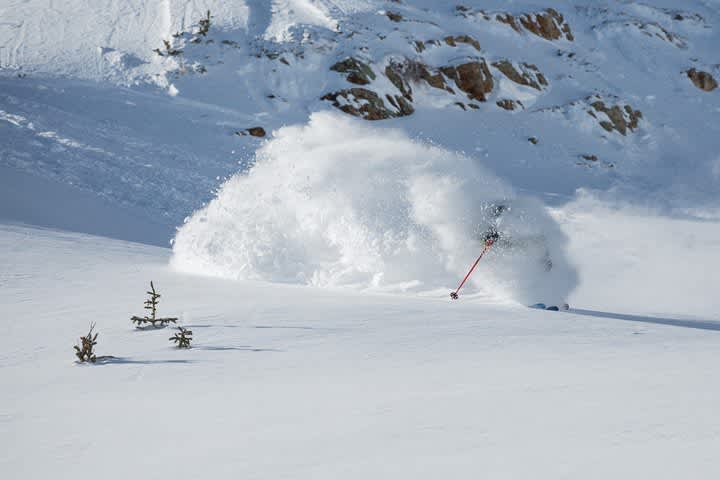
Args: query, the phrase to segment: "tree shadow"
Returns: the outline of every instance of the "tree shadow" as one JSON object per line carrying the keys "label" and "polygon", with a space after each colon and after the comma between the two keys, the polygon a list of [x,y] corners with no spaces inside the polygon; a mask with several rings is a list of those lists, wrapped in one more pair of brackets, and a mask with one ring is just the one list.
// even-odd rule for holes
{"label": "tree shadow", "polygon": [[187,325],[186,328],[239,328],[242,326],[240,325],[224,325],[204,324],[195,324],[191,325]]}
{"label": "tree shadow", "polygon": [[[316,327],[304,326],[288,326],[260,325],[251,325],[249,328],[264,329],[286,329],[309,330],[313,330],[317,329]],[[248,328],[248,326],[244,325],[212,324],[194,324],[185,326],[188,328]]]}
{"label": "tree shadow", "polygon": [[636,322],[656,324],[705,330],[720,331],[720,321],[702,320],[687,320],[659,317],[655,317],[625,314],[572,308],[567,312],[575,314],[594,317]]}
{"label": "tree shadow", "polygon": [[307,330],[311,330],[315,329],[314,327],[304,326],[282,326],[262,325],[254,325],[253,328],[260,329],[290,329]]}
{"label": "tree shadow", "polygon": [[164,364],[190,364],[196,362],[189,360],[137,360],[125,357],[105,356],[98,356],[96,360],[95,364],[100,365],[127,364],[145,365]]}
{"label": "tree shadow", "polygon": [[276,349],[272,348],[260,348],[248,346],[197,346],[192,348],[199,350],[212,351],[241,351],[264,352],[282,352],[283,350]]}
{"label": "tree shadow", "polygon": [[149,331],[162,330],[168,328],[167,324],[159,326],[145,325],[147,326],[136,326],[134,330],[134,331],[139,332]]}

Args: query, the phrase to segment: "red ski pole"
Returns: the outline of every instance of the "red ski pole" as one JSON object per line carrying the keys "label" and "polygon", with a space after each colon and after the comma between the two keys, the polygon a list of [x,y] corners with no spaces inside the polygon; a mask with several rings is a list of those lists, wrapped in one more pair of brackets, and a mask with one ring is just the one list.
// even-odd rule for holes
{"label": "red ski pole", "polygon": [[450,293],[451,299],[456,300],[459,298],[458,294],[460,290],[464,285],[486,252],[491,248],[494,243],[494,239],[487,239],[485,243],[485,247],[460,284],[455,291]]}

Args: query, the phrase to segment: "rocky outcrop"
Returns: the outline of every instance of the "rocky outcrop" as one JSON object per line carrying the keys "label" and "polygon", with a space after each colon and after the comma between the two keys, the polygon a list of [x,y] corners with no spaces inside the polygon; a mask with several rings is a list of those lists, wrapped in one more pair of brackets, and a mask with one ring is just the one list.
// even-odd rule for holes
{"label": "rocky outcrop", "polygon": [[[671,44],[680,49],[687,49],[688,45],[687,40],[674,29],[669,30],[662,26],[678,22],[661,10],[648,7],[649,10],[654,11],[654,17],[659,18],[665,16],[665,21],[660,23],[631,15],[625,15],[618,17],[603,19],[597,24],[592,26],[593,31],[600,32],[604,35],[620,36],[626,41],[634,35],[639,34]],[[592,15],[596,12],[592,7],[581,7],[583,11]],[[605,10],[599,10],[604,17],[608,14]]]}
{"label": "rocky outcrop", "polygon": [[523,106],[521,102],[516,100],[506,99],[502,99],[496,102],[497,106],[503,109],[511,111],[515,110],[519,107],[522,108]]}
{"label": "rocky outcrop", "polygon": [[[412,90],[409,84],[424,82],[434,88],[441,89],[454,94],[454,90],[448,86],[445,78],[440,71],[416,60],[406,58],[402,61],[394,61],[390,63],[386,69],[386,75],[395,86],[411,101]],[[404,94],[408,92],[410,96]]]}
{"label": "rocky outcrop", "polygon": [[[465,94],[469,100],[485,102],[494,88],[494,80],[488,65],[484,59],[471,61],[458,65],[433,68],[415,59],[390,60],[383,72],[398,93],[386,93],[384,98],[369,88],[350,88],[326,94],[320,99],[332,102],[333,106],[349,114],[369,120],[379,120],[410,115],[414,113],[413,100],[413,84],[425,83],[432,88],[440,89],[452,95],[458,95],[456,89]],[[371,83],[371,77],[365,69],[370,67],[351,57],[334,65],[332,70],[358,75],[363,75],[362,80]],[[480,108],[476,103],[455,101],[463,110]],[[528,76],[529,80],[522,80],[530,83],[537,82],[537,76]],[[523,67],[521,77],[528,70]],[[519,102],[511,101],[513,107]]]}
{"label": "rocky outcrop", "polygon": [[[602,100],[598,99],[590,103],[591,110],[587,110],[588,114],[599,120],[600,126],[604,129],[609,132],[617,131],[624,136],[627,134],[628,130],[633,131],[638,127],[640,119],[642,119],[642,113],[638,110],[634,110],[631,106],[626,104],[622,106],[618,104],[608,107]],[[602,119],[600,113],[604,114],[607,119]]]}
{"label": "rocky outcrop", "polygon": [[441,67],[439,70],[448,78],[454,81],[455,85],[462,91],[466,93],[471,100],[475,100],[483,102],[487,100],[487,95],[494,89],[494,80],[485,59],[466,63],[455,66]]}
{"label": "rocky outcrop", "polygon": [[387,11],[385,14],[388,18],[389,19],[394,22],[400,22],[404,19],[400,13],[391,11]]}
{"label": "rocky outcrop", "polygon": [[522,63],[515,65],[511,62],[507,60],[502,60],[491,64],[510,80],[520,85],[531,87],[539,91],[548,86],[548,83],[545,77],[534,64]]}
{"label": "rocky outcrop", "polygon": [[[346,113],[368,120],[379,120],[410,115],[415,112],[414,91],[421,84],[453,96],[448,98],[448,104],[452,103],[467,111],[479,109],[478,102],[486,102],[495,88],[495,80],[487,60],[470,55],[461,63],[439,66],[430,66],[418,58],[393,57],[386,63],[382,73],[376,73],[369,64],[351,55],[331,65],[330,70],[345,74],[345,79],[359,87],[338,89],[324,94],[321,98]],[[520,84],[541,90],[547,83],[545,78],[533,64],[514,64],[508,61],[497,62],[495,67]],[[480,43],[470,35],[460,34],[445,36],[441,40],[411,41],[419,54],[429,47],[455,47],[466,46],[480,52]],[[524,107],[517,100],[508,100],[501,104],[511,108]],[[376,82],[383,74],[395,89],[382,82]]]}
{"label": "rocky outcrop", "polygon": [[412,101],[412,88],[404,77],[404,67],[402,63],[396,62],[391,62],[386,66],[385,73],[386,76],[391,82],[401,93],[404,98],[409,101]]}
{"label": "rocky outcrop", "polygon": [[424,41],[419,41],[417,40],[413,42],[414,47],[417,52],[421,53],[430,47],[441,47],[443,44],[452,47],[458,47],[459,44],[465,44],[471,46],[477,51],[481,51],[481,47],[479,41],[472,36],[463,34],[464,35],[447,36],[440,40],[436,39],[432,39]]}
{"label": "rocky outcrop", "polygon": [[710,92],[714,90],[718,87],[718,83],[710,73],[703,71],[696,70],[694,67],[686,72],[688,77],[697,88],[702,90],[706,92]]}
{"label": "rocky outcrop", "polygon": [[551,7],[542,12],[524,14],[518,17],[508,13],[496,14],[495,19],[512,27],[515,31],[520,32],[524,29],[536,35],[551,41],[563,38],[573,42],[574,38],[569,24],[565,21],[564,16]]}
{"label": "rocky outcrop", "polygon": [[329,101],[337,108],[348,114],[368,120],[380,120],[408,115],[414,111],[407,101],[401,96],[394,96],[395,104],[390,103],[394,110],[387,107],[384,102],[377,93],[365,88],[356,87],[335,92],[324,95],[321,99]]}
{"label": "rocky outcrop", "polygon": [[411,115],[414,111],[414,109],[410,102],[405,97],[400,95],[396,95],[386,94],[386,98],[388,101],[394,108],[396,112],[393,116],[399,117]]}
{"label": "rocky outcrop", "polygon": [[647,36],[658,38],[670,43],[679,48],[683,49],[687,49],[687,43],[685,39],[676,34],[669,31],[660,25],[652,22],[648,23],[638,22],[634,22],[634,26],[642,33]]}
{"label": "rocky outcrop", "polygon": [[458,43],[472,45],[477,51],[481,51],[480,43],[474,38],[468,35],[457,35],[455,36],[448,36],[443,39],[446,44],[453,47],[456,47]]}
{"label": "rocky outcrop", "polygon": [[367,85],[377,77],[369,65],[353,57],[349,57],[336,63],[330,67],[330,70],[342,73],[348,73],[346,80],[357,85]]}
{"label": "rocky outcrop", "polygon": [[261,127],[252,127],[247,129],[248,134],[255,137],[265,137],[266,135],[266,131]]}
{"label": "rocky outcrop", "polygon": [[261,138],[266,136],[266,130],[262,127],[257,126],[255,127],[251,127],[241,131],[235,132],[237,136],[245,136],[249,135],[255,137],[259,137]]}

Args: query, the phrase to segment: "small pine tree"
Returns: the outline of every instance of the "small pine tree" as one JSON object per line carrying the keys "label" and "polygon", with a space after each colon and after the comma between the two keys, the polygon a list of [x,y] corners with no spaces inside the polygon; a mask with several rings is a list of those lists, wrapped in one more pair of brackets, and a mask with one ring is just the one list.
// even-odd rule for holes
{"label": "small pine tree", "polygon": [[151,290],[146,292],[150,298],[144,302],[144,308],[151,311],[151,316],[146,315],[145,317],[133,316],[131,319],[132,322],[137,324],[138,329],[144,324],[149,322],[153,327],[157,327],[158,323],[162,328],[169,323],[176,323],[177,319],[176,317],[157,318],[157,308],[161,295],[155,290],[153,282],[151,280]]}
{"label": "small pine tree", "polygon": [[174,341],[178,348],[190,348],[190,344],[192,340],[192,331],[186,329],[182,327],[178,327],[179,332],[175,333],[174,336],[169,338],[169,341]]}
{"label": "small pine tree", "polygon": [[163,43],[165,47],[166,53],[169,56],[176,56],[181,54],[182,50],[173,49],[172,46],[171,42],[167,40],[163,40]]}
{"label": "small pine tree", "polygon": [[95,324],[91,324],[89,332],[86,336],[80,337],[80,345],[75,345],[74,347],[76,356],[78,357],[80,363],[90,362],[95,364],[96,360],[96,356],[92,349],[97,343],[98,332],[93,335],[93,331]]}
{"label": "small pine tree", "polygon": [[207,12],[207,16],[199,21],[199,26],[198,35],[205,36],[206,36],[209,31],[209,30],[211,23],[211,14],[209,9]]}

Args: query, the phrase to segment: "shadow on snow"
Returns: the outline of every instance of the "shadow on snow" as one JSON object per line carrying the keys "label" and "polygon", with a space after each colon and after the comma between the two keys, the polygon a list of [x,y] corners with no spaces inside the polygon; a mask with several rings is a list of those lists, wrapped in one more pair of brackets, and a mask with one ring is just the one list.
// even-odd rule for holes
{"label": "shadow on snow", "polygon": [[95,364],[100,365],[127,364],[145,365],[162,364],[188,364],[195,363],[194,361],[181,359],[175,360],[137,360],[125,357],[105,356],[97,357]]}
{"label": "shadow on snow", "polygon": [[591,310],[577,309],[569,309],[569,313],[579,315],[628,321],[646,323],[665,325],[687,328],[706,330],[720,331],[720,321],[702,320],[687,320],[626,314]]}

